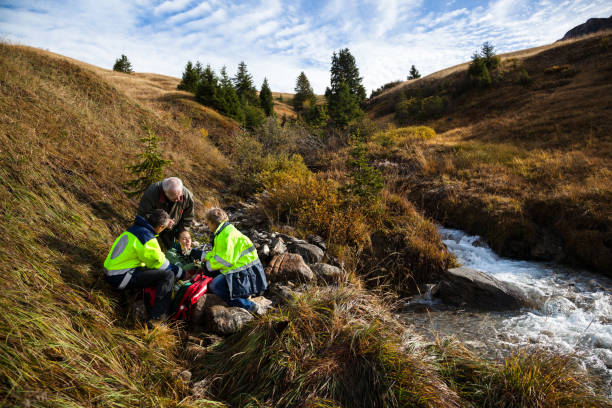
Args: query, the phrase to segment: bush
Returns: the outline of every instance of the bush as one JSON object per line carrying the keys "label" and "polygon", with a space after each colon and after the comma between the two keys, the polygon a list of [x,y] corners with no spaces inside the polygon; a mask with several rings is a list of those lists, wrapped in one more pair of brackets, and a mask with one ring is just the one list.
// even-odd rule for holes
{"label": "bush", "polygon": [[389,130],[385,132],[380,132],[374,136],[374,141],[377,143],[385,147],[398,146],[405,147],[416,141],[428,140],[437,137],[436,132],[432,128],[425,126],[412,126]]}
{"label": "bush", "polygon": [[525,69],[521,69],[519,73],[518,79],[518,83],[524,86],[529,86],[533,84],[533,80]]}
{"label": "bush", "polygon": [[245,121],[245,125],[248,129],[253,130],[257,128],[263,124],[266,118],[266,116],[263,110],[257,107],[247,103],[244,107]]}
{"label": "bush", "polygon": [[424,98],[420,97],[411,97],[410,99],[402,98],[400,100],[396,106],[395,113],[396,120],[401,124],[408,124],[416,121],[433,119],[441,116],[445,112],[447,103],[445,98],[435,95]]}

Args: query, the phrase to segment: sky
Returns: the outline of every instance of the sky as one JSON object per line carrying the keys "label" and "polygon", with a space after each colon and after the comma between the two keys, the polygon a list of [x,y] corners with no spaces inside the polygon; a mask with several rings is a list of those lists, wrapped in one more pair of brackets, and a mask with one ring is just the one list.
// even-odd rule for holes
{"label": "sky", "polygon": [[203,0],[0,0],[0,40],[42,48],[92,64],[110,69],[121,54],[127,55],[135,71],[156,73],[180,77],[188,60],[209,64],[217,72],[225,65],[230,76],[234,75],[240,62],[244,61],[258,89],[266,76],[273,91],[293,92],[298,76],[303,70],[317,94],[323,94],[330,81],[329,69],[333,52],[348,47],[354,56],[368,93],[388,82],[406,79],[411,65],[415,65],[423,76],[466,61],[486,41],[492,42],[498,54],[552,43],[561,38],[568,30],[592,17],[609,17],[612,13],[612,0],[497,0],[486,2],[467,0],[415,0],[309,1],[263,0],[259,1]]}

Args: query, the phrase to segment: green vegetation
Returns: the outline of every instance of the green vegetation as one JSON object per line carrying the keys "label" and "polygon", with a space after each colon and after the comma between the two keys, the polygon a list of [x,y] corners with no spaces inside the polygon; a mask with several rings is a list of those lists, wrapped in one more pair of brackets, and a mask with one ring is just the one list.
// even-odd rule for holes
{"label": "green vegetation", "polygon": [[404,81],[398,80],[384,84],[383,86],[371,91],[370,99],[374,98],[382,93],[386,90],[394,87],[400,84]]}
{"label": "green vegetation", "polygon": [[446,100],[439,96],[435,95],[424,98],[420,97],[412,97],[408,99],[403,94],[395,108],[395,117],[399,124],[409,124],[439,117],[446,111]]}
{"label": "green vegetation", "polygon": [[495,54],[493,44],[486,42],[482,44],[481,53],[475,52],[472,57],[472,61],[469,66],[467,74],[474,86],[481,88],[486,88],[492,85],[491,71],[497,69],[500,63],[500,59]]}
{"label": "green vegetation", "polygon": [[265,77],[263,82],[259,96],[259,100],[260,104],[266,116],[270,116],[273,112],[273,107],[274,103],[271,90],[270,89],[266,78]]}
{"label": "green vegetation", "polygon": [[131,73],[135,72],[133,71],[131,63],[126,56],[122,54],[120,58],[116,59],[113,68],[114,71],[126,73]]}
{"label": "green vegetation", "polygon": [[293,106],[296,112],[300,113],[308,111],[316,105],[316,97],[308,79],[304,73],[305,72],[301,72],[296,81],[295,92],[294,97],[292,101]]}
{"label": "green vegetation", "polygon": [[337,53],[333,52],[330,72],[331,70],[331,88],[326,89],[325,96],[327,100],[330,118],[340,127],[345,126],[350,122],[362,116],[363,112],[360,106],[365,102],[366,92],[362,84],[362,79],[359,75],[359,71],[354,58],[347,47],[341,50]]}
{"label": "green vegetation", "polygon": [[145,125],[145,130],[149,135],[140,139],[146,146],[144,152],[138,156],[143,160],[137,164],[128,166],[128,168],[137,178],[128,182],[126,186],[127,188],[126,193],[130,196],[138,196],[142,193],[153,183],[163,179],[163,168],[172,162],[169,160],[163,159],[159,151],[158,146],[159,139],[155,133]]}
{"label": "green vegetation", "polygon": [[407,79],[410,80],[417,79],[421,77],[421,75],[414,65],[412,65],[408,76]]}

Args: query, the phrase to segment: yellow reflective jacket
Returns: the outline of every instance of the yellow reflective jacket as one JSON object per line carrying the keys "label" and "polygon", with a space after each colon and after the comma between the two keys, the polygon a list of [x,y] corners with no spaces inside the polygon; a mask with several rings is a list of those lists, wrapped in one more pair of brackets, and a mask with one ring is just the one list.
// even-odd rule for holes
{"label": "yellow reflective jacket", "polygon": [[245,269],[259,261],[256,249],[250,239],[243,234],[235,227],[228,222],[225,222],[220,225],[215,232],[212,250],[206,254],[203,260],[206,262],[206,266],[209,271],[219,270],[224,274],[236,272]]}

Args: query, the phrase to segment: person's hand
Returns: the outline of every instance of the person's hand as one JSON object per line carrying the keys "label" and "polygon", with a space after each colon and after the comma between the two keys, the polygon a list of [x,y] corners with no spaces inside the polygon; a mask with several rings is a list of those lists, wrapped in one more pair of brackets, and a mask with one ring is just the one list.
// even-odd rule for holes
{"label": "person's hand", "polygon": [[172,229],[175,224],[175,220],[174,219],[170,219],[168,222],[167,227],[167,229]]}

